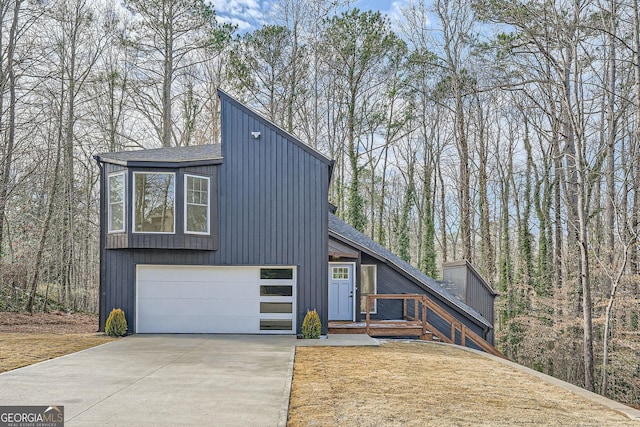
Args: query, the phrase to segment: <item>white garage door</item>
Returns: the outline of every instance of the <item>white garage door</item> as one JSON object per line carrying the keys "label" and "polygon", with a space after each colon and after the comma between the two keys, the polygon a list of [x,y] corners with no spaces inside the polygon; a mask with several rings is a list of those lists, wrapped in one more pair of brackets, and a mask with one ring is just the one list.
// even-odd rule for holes
{"label": "white garage door", "polygon": [[137,293],[136,324],[138,333],[212,333],[295,334],[295,312],[296,272],[294,267],[226,267],[137,265]]}

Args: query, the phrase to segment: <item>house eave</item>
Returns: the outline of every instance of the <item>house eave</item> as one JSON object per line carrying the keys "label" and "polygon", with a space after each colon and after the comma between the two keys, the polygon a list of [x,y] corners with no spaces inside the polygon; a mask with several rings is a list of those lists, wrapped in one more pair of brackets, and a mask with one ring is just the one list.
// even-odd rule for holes
{"label": "house eave", "polygon": [[124,160],[105,158],[95,154],[94,159],[100,163],[107,163],[124,167],[133,168],[179,168],[204,166],[223,164],[223,159],[198,160],[186,161],[162,162],[154,161]]}

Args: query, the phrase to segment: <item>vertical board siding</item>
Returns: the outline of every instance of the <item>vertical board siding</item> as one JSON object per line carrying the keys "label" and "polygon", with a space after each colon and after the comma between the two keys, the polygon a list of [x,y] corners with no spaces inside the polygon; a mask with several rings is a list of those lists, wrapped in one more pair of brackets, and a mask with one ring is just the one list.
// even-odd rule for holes
{"label": "vertical board siding", "polygon": [[[141,264],[178,265],[289,265],[297,267],[297,330],[301,332],[301,323],[307,310],[316,309],[320,315],[325,333],[327,322],[328,232],[328,162],[303,147],[270,123],[254,116],[248,109],[221,94],[223,163],[212,168],[208,166],[184,169],[190,172],[212,175],[212,193],[217,192],[217,210],[211,216],[217,220],[218,236],[215,251],[168,249],[123,249],[102,251],[109,271],[104,272],[109,305],[118,304],[127,314],[131,332],[135,332],[135,265]],[[170,246],[177,241],[169,235],[162,243]],[[251,134],[254,130],[262,133],[260,139],[254,139]],[[193,239],[193,244],[202,245],[206,243],[201,239]],[[176,201],[177,210],[182,210],[182,205]],[[182,184],[176,191],[184,191]],[[183,212],[178,215],[182,221]]]}

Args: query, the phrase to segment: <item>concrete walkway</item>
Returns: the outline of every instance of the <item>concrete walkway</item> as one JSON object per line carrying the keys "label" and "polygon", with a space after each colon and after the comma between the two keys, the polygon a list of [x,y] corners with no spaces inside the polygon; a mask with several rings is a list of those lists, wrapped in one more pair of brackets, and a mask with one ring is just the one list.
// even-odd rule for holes
{"label": "concrete walkway", "polygon": [[177,425],[272,426],[285,425],[286,421],[296,339],[292,336],[180,335],[135,335],[83,351],[5,373],[0,375],[0,405],[64,405],[66,426],[154,426]]}

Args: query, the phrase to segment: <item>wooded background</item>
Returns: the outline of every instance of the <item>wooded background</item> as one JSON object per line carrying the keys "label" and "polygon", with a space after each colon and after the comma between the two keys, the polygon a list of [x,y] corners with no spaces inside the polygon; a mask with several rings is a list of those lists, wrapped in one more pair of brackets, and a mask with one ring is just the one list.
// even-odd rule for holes
{"label": "wooded background", "polygon": [[394,21],[376,12],[355,10],[353,2],[321,0],[276,0],[261,26],[244,33],[219,22],[212,7],[201,0],[0,0],[0,299],[0,310],[96,310],[98,298],[98,168],[92,157],[99,152],[212,143],[219,141],[219,108],[216,90],[219,86],[337,162],[330,194],[339,216],[437,279],[442,261],[469,259],[498,290],[497,346],[516,361],[619,400],[637,405],[640,391],[640,256],[637,239],[640,226],[640,31],[638,0],[435,0],[428,2],[407,0]]}

